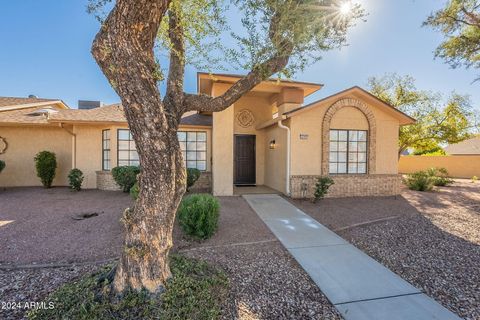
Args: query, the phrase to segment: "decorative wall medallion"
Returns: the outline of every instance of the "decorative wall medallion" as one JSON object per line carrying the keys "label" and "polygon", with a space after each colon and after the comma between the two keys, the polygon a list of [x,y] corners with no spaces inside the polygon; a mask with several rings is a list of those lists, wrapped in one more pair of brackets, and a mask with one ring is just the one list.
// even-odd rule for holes
{"label": "decorative wall medallion", "polygon": [[8,147],[8,143],[7,143],[6,139],[0,136],[0,154],[1,154],[5,153]]}
{"label": "decorative wall medallion", "polygon": [[253,113],[249,110],[247,109],[243,109],[236,113],[236,119],[239,125],[242,127],[246,128],[251,126],[254,124],[255,120]]}

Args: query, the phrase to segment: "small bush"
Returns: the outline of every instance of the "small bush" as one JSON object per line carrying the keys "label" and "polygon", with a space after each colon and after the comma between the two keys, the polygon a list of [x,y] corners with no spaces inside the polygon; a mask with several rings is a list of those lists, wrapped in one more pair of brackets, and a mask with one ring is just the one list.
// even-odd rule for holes
{"label": "small bush", "polygon": [[432,187],[434,186],[432,177],[426,172],[424,171],[420,171],[409,174],[408,174],[406,178],[405,177],[404,182],[410,190],[421,191],[430,191],[434,188]]}
{"label": "small bush", "polygon": [[137,166],[120,166],[118,167],[114,167],[111,172],[114,179],[118,185],[122,188],[123,192],[129,192],[134,185],[137,181],[137,176],[140,172],[140,168]]}
{"label": "small bush", "polygon": [[192,187],[199,178],[201,174],[200,170],[199,170],[195,168],[187,168],[187,191]]}
{"label": "small bush", "polygon": [[78,169],[75,168],[70,171],[68,177],[70,188],[76,191],[80,191],[84,178],[83,172],[79,169]]}
{"label": "small bush", "polygon": [[211,237],[217,229],[220,205],[216,198],[208,194],[196,194],[185,197],[182,201],[179,208],[179,218],[180,224],[185,233],[192,236],[202,239],[206,239]]}
{"label": "small bush", "polygon": [[476,183],[478,181],[478,177],[477,176],[473,176],[471,180],[472,180],[472,183]]}
{"label": "small bush", "polygon": [[318,177],[315,187],[314,198],[314,202],[315,202],[323,198],[328,193],[328,189],[334,184],[334,182],[332,178],[327,176],[323,176],[319,178]]}
{"label": "small bush", "polygon": [[6,166],[5,162],[2,160],[0,160],[0,173],[3,171]]}
{"label": "small bush", "polygon": [[[202,261],[191,259],[173,254],[170,258],[170,266],[172,273],[172,277],[166,284],[166,291],[161,295],[155,295],[151,296],[144,291],[138,292],[129,291],[124,294],[121,299],[110,299],[107,278],[112,266],[104,267],[100,272],[88,275],[78,280],[66,284],[57,289],[48,296],[46,300],[47,308],[41,308],[28,312],[27,318],[31,320],[74,319],[96,319],[109,320],[122,319],[126,320],[149,319],[170,319],[175,320],[192,319],[207,320],[220,318],[223,304],[228,294],[228,279],[224,273]],[[54,309],[48,309],[49,303],[53,303]]]}
{"label": "small bush", "polygon": [[139,191],[140,191],[138,182],[136,182],[132,187],[130,190],[130,194],[133,199],[136,200],[138,199]]}
{"label": "small bush", "polygon": [[44,187],[50,188],[54,179],[56,172],[57,165],[55,153],[47,151],[41,151],[34,157],[37,175],[40,179]]}
{"label": "small bush", "polygon": [[453,184],[453,180],[449,178],[448,173],[448,171],[444,168],[431,168],[427,170],[427,174],[432,178],[433,184],[435,186],[446,186],[452,184]]}

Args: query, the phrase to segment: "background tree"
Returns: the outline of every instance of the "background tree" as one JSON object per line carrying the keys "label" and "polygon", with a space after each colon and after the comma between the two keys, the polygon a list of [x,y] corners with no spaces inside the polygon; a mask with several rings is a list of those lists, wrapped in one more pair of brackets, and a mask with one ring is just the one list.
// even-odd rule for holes
{"label": "background tree", "polygon": [[[151,292],[159,292],[170,275],[167,256],[172,244],[172,229],[177,208],[185,190],[186,180],[184,164],[177,136],[177,131],[181,117],[185,112],[192,110],[214,112],[224,110],[262,81],[275,74],[288,76],[320,58],[322,51],[344,45],[347,30],[363,13],[359,7],[348,3],[340,9],[340,2],[332,0],[233,0],[228,3],[218,0],[117,0],[93,42],[92,53],[103,72],[121,99],[127,120],[138,151],[141,167],[139,178],[140,192],[133,209],[126,209],[123,219],[126,229],[125,250],[117,267],[113,283],[114,290],[119,293],[127,289],[145,289]],[[221,58],[250,71],[223,94],[217,97],[185,93],[183,86],[186,62],[198,63],[190,58],[195,57],[200,61],[218,57],[221,50],[225,53]],[[230,48],[223,48],[219,44],[228,42],[225,38],[225,16],[226,12],[234,12],[232,16],[239,17],[242,27],[228,35],[236,44]],[[160,66],[158,57],[169,56],[168,74],[165,79],[166,91],[162,98],[158,85],[164,78],[165,70]],[[108,1],[92,1],[90,9],[100,11]],[[233,6],[227,10],[227,4]]]}
{"label": "background tree", "polygon": [[435,54],[438,57],[442,58],[454,68],[461,66],[480,68],[480,0],[451,0],[446,3],[444,8],[430,15],[423,24],[433,28],[439,31],[444,35],[445,39],[437,48]]}
{"label": "background tree", "polygon": [[374,95],[417,120],[415,124],[401,127],[399,137],[399,156],[408,148],[413,148],[419,152],[438,149],[441,144],[460,142],[470,137],[479,129],[478,110],[473,109],[468,96],[453,93],[445,100],[441,94],[420,90],[416,87],[414,79],[410,76],[400,76],[396,74],[388,74],[381,77],[371,77],[368,82],[369,91]]}

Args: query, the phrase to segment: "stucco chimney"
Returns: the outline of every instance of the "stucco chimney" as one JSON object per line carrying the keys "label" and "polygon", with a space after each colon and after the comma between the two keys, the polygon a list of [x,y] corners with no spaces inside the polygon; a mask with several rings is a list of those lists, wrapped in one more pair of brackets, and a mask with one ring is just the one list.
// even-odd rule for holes
{"label": "stucco chimney", "polygon": [[299,107],[303,104],[304,100],[304,93],[303,89],[297,88],[291,88],[287,87],[282,89],[282,90],[278,95],[277,103],[278,109],[278,114],[280,115],[290,111]]}

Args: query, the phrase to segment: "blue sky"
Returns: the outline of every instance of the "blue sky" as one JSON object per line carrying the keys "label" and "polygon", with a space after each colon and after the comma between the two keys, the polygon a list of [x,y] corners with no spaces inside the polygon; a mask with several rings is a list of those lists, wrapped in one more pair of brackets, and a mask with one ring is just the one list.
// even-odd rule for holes
{"label": "blue sky", "polygon": [[[3,2],[0,13],[0,96],[25,96],[32,94],[42,97],[62,99],[73,108],[79,99],[101,100],[106,103],[119,102],[118,98],[97,66],[90,53],[90,45],[100,25],[94,17],[86,13],[86,0],[19,0]],[[311,101],[355,85],[365,86],[368,77],[393,72],[412,75],[416,78],[418,87],[422,89],[440,91],[447,95],[453,90],[463,94],[470,94],[476,108],[480,107],[480,82],[471,83],[480,71],[460,69],[452,70],[439,59],[434,60],[433,51],[442,38],[438,33],[420,26],[428,14],[442,5],[444,1],[432,0],[360,0],[369,14],[365,23],[359,23],[349,34],[348,47],[326,53],[323,59],[294,77],[298,80],[325,83],[325,88],[308,99]],[[195,76],[196,70],[189,68],[186,77],[186,90],[192,92],[196,89]],[[241,72],[241,70],[228,70],[232,72]]]}

